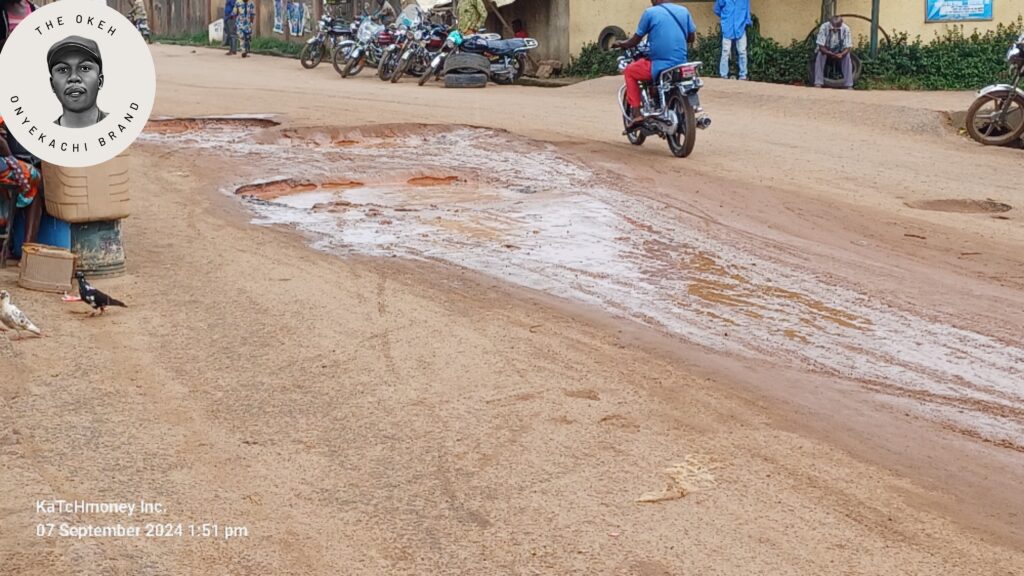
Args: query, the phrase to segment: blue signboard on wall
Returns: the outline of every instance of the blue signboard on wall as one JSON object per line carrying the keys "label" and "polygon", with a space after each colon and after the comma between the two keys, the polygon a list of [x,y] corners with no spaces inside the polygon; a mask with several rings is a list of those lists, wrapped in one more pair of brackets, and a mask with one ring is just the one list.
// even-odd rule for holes
{"label": "blue signboard on wall", "polygon": [[926,22],[956,22],[986,20],[993,20],[993,0],[926,0]]}

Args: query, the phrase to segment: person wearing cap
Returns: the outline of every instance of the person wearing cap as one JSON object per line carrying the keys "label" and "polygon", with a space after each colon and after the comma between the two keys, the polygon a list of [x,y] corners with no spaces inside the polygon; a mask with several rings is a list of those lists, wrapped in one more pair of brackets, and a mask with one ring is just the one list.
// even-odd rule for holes
{"label": "person wearing cap", "polygon": [[102,61],[98,46],[95,41],[79,36],[69,36],[55,43],[50,49],[47,56],[51,86],[63,109],[62,115],[54,122],[58,125],[69,128],[82,128],[92,126],[103,120],[107,114],[98,108],[97,99],[103,84]]}

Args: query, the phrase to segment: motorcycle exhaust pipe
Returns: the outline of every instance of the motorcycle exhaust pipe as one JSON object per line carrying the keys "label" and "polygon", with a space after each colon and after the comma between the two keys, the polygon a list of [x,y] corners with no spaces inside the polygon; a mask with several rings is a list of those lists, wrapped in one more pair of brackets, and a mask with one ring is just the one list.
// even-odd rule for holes
{"label": "motorcycle exhaust pipe", "polygon": [[698,129],[707,129],[711,125],[712,121],[710,117],[704,116],[697,119],[696,123]]}

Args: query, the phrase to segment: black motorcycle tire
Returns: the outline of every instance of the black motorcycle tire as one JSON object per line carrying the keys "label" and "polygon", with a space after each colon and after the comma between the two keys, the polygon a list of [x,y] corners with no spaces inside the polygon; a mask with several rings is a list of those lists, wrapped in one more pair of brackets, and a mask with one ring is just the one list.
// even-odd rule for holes
{"label": "black motorcycle tire", "polygon": [[[965,119],[966,129],[971,138],[984,145],[999,146],[1005,146],[1020,140],[1024,132],[1024,98],[1017,93],[1006,90],[998,90],[977,98],[968,109]],[[975,120],[980,109],[988,102],[994,102],[997,107],[1001,107],[1003,101],[1008,98],[1013,99],[1011,106],[1017,106],[1017,111],[1015,115],[1018,125],[1009,127],[1004,131],[996,135],[984,134],[976,124]]]}
{"label": "black motorcycle tire", "polygon": [[494,80],[495,83],[501,85],[511,85],[516,83],[523,74],[525,67],[525,55],[521,54],[514,58],[514,68],[509,76],[501,76],[495,75]]}
{"label": "black motorcycle tire", "polygon": [[482,88],[486,86],[489,78],[487,74],[479,73],[466,74],[460,73],[451,73],[445,75],[445,88]]}
{"label": "black motorcycle tire", "polygon": [[438,67],[434,67],[428,68],[424,74],[419,78],[418,83],[419,86],[423,86],[432,78],[436,80],[440,75],[440,63]]}
{"label": "black motorcycle tire", "polygon": [[346,58],[344,66],[340,74],[342,78],[346,78],[350,76],[355,76],[358,72],[362,70],[362,66],[357,64],[356,59],[350,57]]}
{"label": "black motorcycle tire", "polygon": [[619,41],[626,40],[628,37],[624,30],[617,26],[608,26],[601,31],[598,37],[598,46],[601,50],[606,52],[612,50],[611,46],[614,42]]}
{"label": "black motorcycle tire", "polygon": [[[626,135],[628,140],[632,145],[641,146],[646,142],[646,135],[641,127],[634,128],[632,131],[628,129],[632,121],[624,117],[623,120],[624,129],[628,130]],[[624,107],[627,111],[630,110],[625,94],[623,94],[623,103]]]}
{"label": "black motorcycle tire", "polygon": [[392,73],[390,77],[390,83],[396,83],[402,78],[406,71],[409,65],[410,61],[409,59],[404,59],[400,56]]}
{"label": "black motorcycle tire", "polygon": [[342,51],[342,45],[337,45],[333,51],[331,56],[332,66],[339,75],[343,74],[344,66],[347,62],[349,53],[354,46],[351,46],[348,51]]}
{"label": "black motorcycle tire", "polygon": [[316,67],[321,63],[324,53],[324,45],[321,43],[315,43],[316,48],[314,54],[314,44],[307,44],[304,46],[300,55],[300,61],[302,66],[307,69],[312,69]]}
{"label": "black motorcycle tire", "polygon": [[669,147],[675,157],[684,158],[690,155],[695,145],[696,135],[696,117],[695,112],[688,99],[678,94],[674,94],[670,97],[668,105],[674,109],[679,118],[679,125],[675,134],[666,135]]}
{"label": "black motorcycle tire", "polygon": [[385,82],[389,80],[395,68],[391,63],[393,59],[390,54],[385,54],[381,59],[377,67],[377,75],[380,80]]}
{"label": "black motorcycle tire", "polygon": [[481,73],[489,75],[490,71],[490,61],[485,57],[479,54],[469,53],[456,53],[448,56],[444,64],[444,70],[445,74],[450,72],[461,73]]}

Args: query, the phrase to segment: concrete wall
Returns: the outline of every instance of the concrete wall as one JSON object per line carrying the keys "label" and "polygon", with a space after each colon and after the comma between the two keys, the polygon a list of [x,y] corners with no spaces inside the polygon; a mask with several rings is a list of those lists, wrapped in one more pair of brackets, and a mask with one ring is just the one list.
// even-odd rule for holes
{"label": "concrete wall", "polygon": [[[578,54],[583,45],[597,41],[600,33],[606,26],[612,25],[619,26],[629,35],[633,34],[643,11],[651,6],[650,0],[570,0],[571,22],[569,28],[569,43],[571,54]],[[702,32],[718,22],[712,11],[713,3],[707,2],[680,2],[691,11],[699,31]]]}
{"label": "concrete wall", "polygon": [[[540,43],[539,48],[530,54],[536,60],[556,59],[568,64],[570,53],[569,30],[570,17],[569,0],[519,0],[512,4],[499,9],[503,18],[509,23],[516,19],[522,19],[529,35]],[[512,37],[512,30],[503,30],[497,18],[493,15],[489,18],[487,26],[490,30],[501,33],[507,37]]]}

